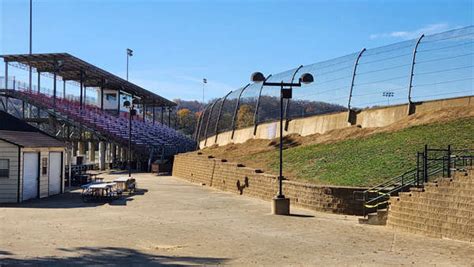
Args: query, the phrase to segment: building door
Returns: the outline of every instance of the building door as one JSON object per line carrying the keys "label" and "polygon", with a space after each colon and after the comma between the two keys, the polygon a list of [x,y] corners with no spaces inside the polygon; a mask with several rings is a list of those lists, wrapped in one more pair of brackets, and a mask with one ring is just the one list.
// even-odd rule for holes
{"label": "building door", "polygon": [[50,152],[49,157],[49,195],[54,195],[59,194],[61,193],[62,163],[62,153],[60,152]]}
{"label": "building door", "polygon": [[39,175],[39,153],[24,153],[23,156],[24,157],[23,162],[23,200],[26,200],[38,197]]}

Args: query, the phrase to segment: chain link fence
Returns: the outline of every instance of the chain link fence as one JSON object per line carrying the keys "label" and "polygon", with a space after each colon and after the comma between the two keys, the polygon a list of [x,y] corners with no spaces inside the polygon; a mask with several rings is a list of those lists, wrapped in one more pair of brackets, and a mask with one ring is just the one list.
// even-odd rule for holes
{"label": "chain link fence", "polygon": [[[285,102],[285,119],[288,120],[310,116],[352,110],[412,103],[414,102],[474,95],[473,81],[474,77],[474,26],[467,27],[427,36],[421,35],[419,38],[372,49],[363,49],[358,52],[334,59],[305,66],[301,66],[267,77],[268,82],[295,82],[304,73],[311,73],[315,79],[314,83],[293,89],[293,98]],[[280,89],[253,83],[234,91],[210,103],[199,118],[195,134],[196,140],[202,140],[220,133],[252,126],[271,121],[276,121],[279,117]]]}

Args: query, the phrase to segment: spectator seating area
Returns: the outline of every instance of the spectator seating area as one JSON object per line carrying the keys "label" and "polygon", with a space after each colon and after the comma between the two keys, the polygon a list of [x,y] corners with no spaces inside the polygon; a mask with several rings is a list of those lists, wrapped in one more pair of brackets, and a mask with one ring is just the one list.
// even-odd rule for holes
{"label": "spectator seating area", "polygon": [[[81,109],[78,102],[57,98],[55,105],[52,97],[34,92],[22,91],[15,91],[21,94],[22,98],[26,98],[33,105],[52,110],[73,121],[83,125],[118,143],[127,144],[129,136],[129,119],[124,117],[119,117],[111,115],[94,106],[86,105]],[[168,156],[183,152],[194,150],[196,146],[194,141],[173,129],[163,124],[135,119],[132,122],[132,147],[134,151],[146,152],[147,154],[154,153],[158,155]]]}

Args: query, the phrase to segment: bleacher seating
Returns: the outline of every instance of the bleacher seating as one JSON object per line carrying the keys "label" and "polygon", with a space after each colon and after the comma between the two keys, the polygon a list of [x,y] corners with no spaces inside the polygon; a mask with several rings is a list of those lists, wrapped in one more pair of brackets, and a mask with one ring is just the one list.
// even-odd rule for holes
{"label": "bleacher seating", "polygon": [[[102,135],[124,144],[128,143],[129,129],[129,119],[122,116],[114,116],[107,113],[94,106],[86,105],[81,109],[78,102],[57,98],[55,105],[52,97],[34,92],[22,91],[16,91],[30,102],[47,109],[54,110],[55,112],[98,132]],[[195,149],[195,142],[189,138],[169,127],[158,122],[154,123],[135,119],[132,122],[132,144],[134,150],[145,151],[159,155],[169,156],[178,153],[190,151]]]}

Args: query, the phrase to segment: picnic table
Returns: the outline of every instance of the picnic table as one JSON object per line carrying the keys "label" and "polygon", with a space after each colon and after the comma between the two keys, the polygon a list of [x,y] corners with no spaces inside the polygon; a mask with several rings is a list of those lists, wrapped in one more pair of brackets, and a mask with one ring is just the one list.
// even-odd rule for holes
{"label": "picnic table", "polygon": [[104,183],[102,182],[93,182],[82,186],[83,191],[82,192],[83,201],[87,201],[91,199],[114,199],[120,196],[122,192],[122,190],[117,188],[117,183],[113,182]]}
{"label": "picnic table", "polygon": [[136,188],[136,183],[134,178],[130,177],[119,177],[114,180],[114,183],[116,183],[118,188],[124,191],[134,192]]}

